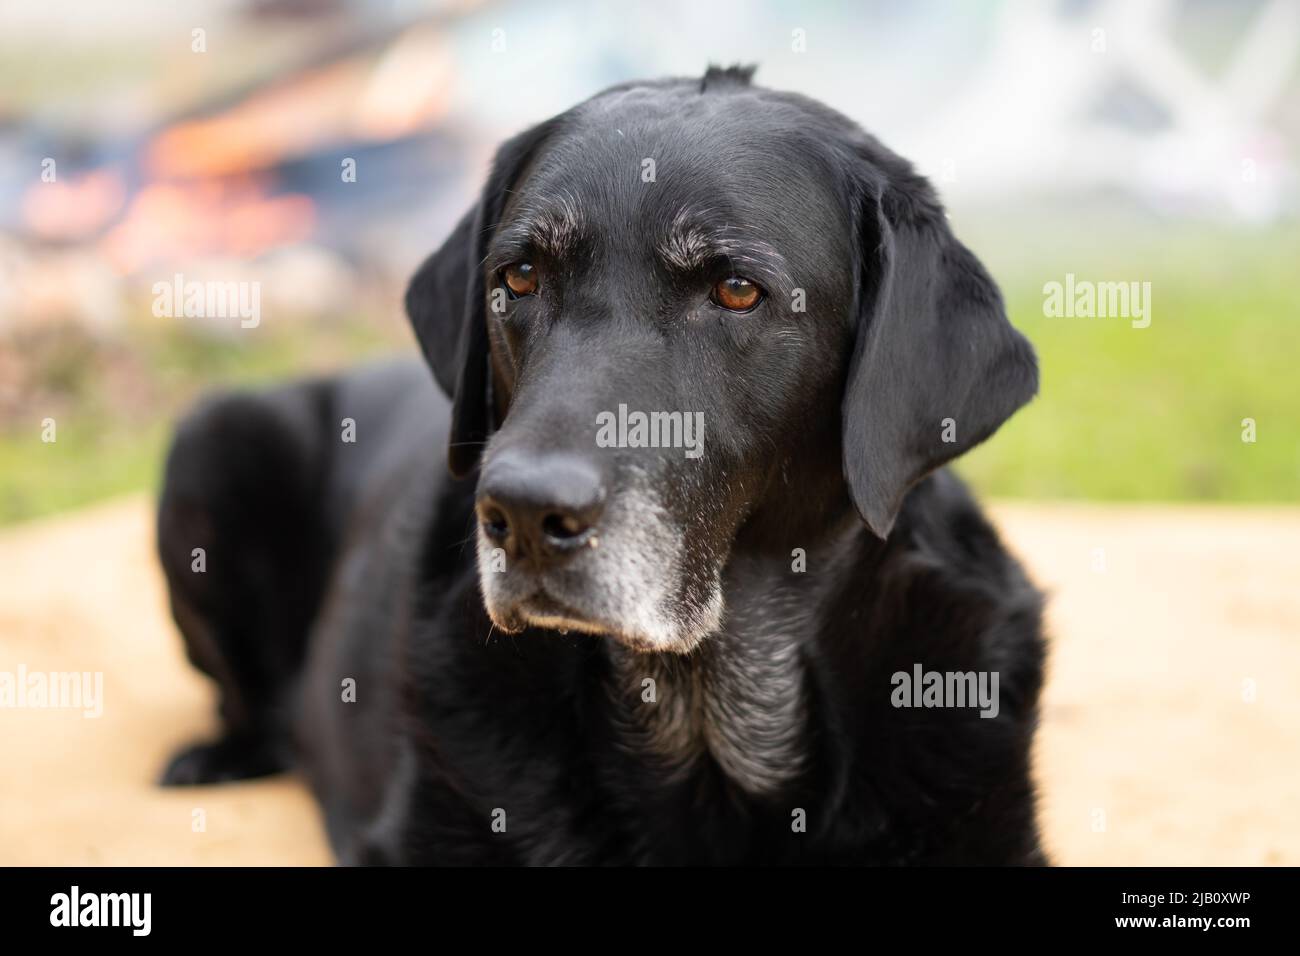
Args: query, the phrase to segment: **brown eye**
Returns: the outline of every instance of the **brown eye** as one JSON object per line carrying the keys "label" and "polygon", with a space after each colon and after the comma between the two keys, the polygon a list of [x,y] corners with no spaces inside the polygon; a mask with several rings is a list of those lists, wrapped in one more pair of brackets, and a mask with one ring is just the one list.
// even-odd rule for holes
{"label": "brown eye", "polygon": [[510,264],[502,270],[502,278],[509,291],[516,297],[531,295],[537,292],[539,284],[538,272],[532,264],[525,262]]}
{"label": "brown eye", "polygon": [[754,283],[744,277],[730,276],[717,283],[713,288],[711,298],[717,305],[734,312],[748,312],[757,306],[763,297],[763,291]]}

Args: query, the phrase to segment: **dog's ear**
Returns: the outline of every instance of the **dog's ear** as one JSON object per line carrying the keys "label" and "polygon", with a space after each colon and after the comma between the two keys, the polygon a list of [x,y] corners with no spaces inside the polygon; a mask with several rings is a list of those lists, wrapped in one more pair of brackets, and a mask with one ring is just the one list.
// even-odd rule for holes
{"label": "dog's ear", "polygon": [[452,473],[459,477],[473,470],[492,427],[490,354],[487,324],[487,295],[482,267],[490,239],[502,215],[507,196],[530,159],[553,127],[554,119],[523,132],[500,146],[477,204],[464,215],[440,248],[423,262],[409,284],[404,302],[421,349],[441,388],[453,401],[448,460]]}
{"label": "dog's ear", "polygon": [[861,270],[857,293],[857,332],[842,405],[843,469],[854,505],[873,532],[882,539],[887,536],[910,488],[930,472],[986,439],[1037,391],[1038,375],[1035,353],[1026,339],[1009,323],[998,288],[978,260],[953,235],[930,185],[899,161],[892,177],[876,172],[864,186],[858,213]]}
{"label": "dog's ear", "polygon": [[409,283],[405,297],[405,307],[424,355],[444,393],[454,398],[460,365],[457,361],[460,349],[460,338],[465,326],[466,308],[471,280],[470,267],[479,208],[476,204],[459,222],[440,247],[424,260]]}

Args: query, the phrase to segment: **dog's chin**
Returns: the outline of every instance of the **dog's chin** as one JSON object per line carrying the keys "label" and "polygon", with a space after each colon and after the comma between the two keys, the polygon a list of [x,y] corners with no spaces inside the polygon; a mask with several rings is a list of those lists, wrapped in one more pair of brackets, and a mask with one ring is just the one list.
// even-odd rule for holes
{"label": "dog's chin", "polygon": [[509,633],[517,633],[529,627],[558,631],[563,634],[575,632],[602,636],[610,634],[611,630],[594,619],[540,592],[514,604],[503,610],[498,610],[490,599],[487,603],[489,614],[498,628]]}
{"label": "dog's chin", "polygon": [[512,635],[531,628],[553,631],[563,634],[578,633],[608,638],[631,652],[648,654],[655,653],[689,654],[706,638],[707,632],[675,628],[652,635],[618,626],[583,613],[544,594],[537,594],[506,607],[488,598],[485,603],[490,618],[498,630]]}

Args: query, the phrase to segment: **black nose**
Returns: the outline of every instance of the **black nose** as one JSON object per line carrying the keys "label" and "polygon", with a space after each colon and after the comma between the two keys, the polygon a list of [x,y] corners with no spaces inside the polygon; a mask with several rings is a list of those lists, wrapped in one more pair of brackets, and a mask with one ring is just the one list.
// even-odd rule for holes
{"label": "black nose", "polygon": [[606,493],[600,472],[591,464],[575,456],[557,453],[533,455],[506,451],[497,455],[485,466],[479,485],[476,505],[479,521],[487,537],[506,550],[507,556],[529,558],[540,568],[595,542],[596,525],[603,511]]}

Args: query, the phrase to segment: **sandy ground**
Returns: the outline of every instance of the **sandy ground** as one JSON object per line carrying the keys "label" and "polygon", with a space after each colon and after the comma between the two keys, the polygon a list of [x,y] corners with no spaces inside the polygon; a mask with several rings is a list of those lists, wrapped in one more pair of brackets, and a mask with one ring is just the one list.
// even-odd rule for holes
{"label": "sandy ground", "polygon": [[[1046,840],[1055,861],[1068,864],[1300,864],[1300,509],[1015,505],[992,507],[1006,536],[1050,596],[1051,664],[1036,758]],[[298,781],[287,779],[167,792],[151,784],[171,749],[212,729],[213,690],[184,661],[151,551],[151,515],[149,503],[138,497],[0,533],[0,671],[103,671],[103,715],[92,719],[75,710],[0,708],[0,864],[324,864],[330,861],[314,805]]]}

